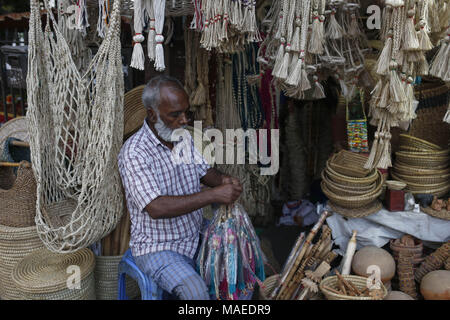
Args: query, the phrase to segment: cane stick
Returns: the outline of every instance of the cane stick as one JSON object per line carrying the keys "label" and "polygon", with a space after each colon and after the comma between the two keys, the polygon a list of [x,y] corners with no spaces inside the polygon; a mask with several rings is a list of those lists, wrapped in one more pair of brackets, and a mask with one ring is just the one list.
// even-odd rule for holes
{"label": "cane stick", "polygon": [[123,222],[120,238],[120,255],[122,255],[125,253],[129,246],[130,230],[131,221],[130,220],[130,215],[127,209],[126,213],[127,214],[123,216],[124,221]]}

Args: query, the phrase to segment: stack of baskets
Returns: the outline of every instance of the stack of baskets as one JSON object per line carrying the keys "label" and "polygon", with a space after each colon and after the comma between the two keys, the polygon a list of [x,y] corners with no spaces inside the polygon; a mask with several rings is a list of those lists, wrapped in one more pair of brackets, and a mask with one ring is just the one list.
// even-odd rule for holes
{"label": "stack of baskets", "polygon": [[378,198],[382,192],[383,182],[383,175],[376,169],[368,170],[363,167],[367,160],[365,156],[348,151],[343,150],[338,153],[333,155],[327,162],[326,168],[322,171],[322,180],[321,184],[322,190],[329,200],[329,205],[333,211],[347,217],[353,218],[367,216],[380,210],[382,205]]}
{"label": "stack of baskets", "polygon": [[396,180],[401,181],[407,184],[405,191],[415,194],[431,194],[440,197],[446,195],[450,189],[450,149],[444,149],[430,142],[405,134],[401,134],[399,142],[399,151],[395,153],[396,157],[391,174],[392,178]]}

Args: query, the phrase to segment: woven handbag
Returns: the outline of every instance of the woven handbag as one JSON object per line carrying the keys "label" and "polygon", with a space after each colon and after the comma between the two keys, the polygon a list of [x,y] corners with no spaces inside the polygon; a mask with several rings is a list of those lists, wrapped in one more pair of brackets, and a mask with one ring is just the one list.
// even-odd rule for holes
{"label": "woven handbag", "polygon": [[347,130],[348,142],[350,151],[354,152],[358,152],[365,153],[369,152],[368,142],[367,119],[364,108],[362,93],[361,92],[356,96],[360,99],[354,98],[351,103],[354,108],[362,110],[355,117],[350,115],[349,106],[348,100],[346,103],[346,112]]}
{"label": "woven handbag", "polygon": [[14,227],[27,227],[35,225],[36,203],[36,182],[30,163],[26,161],[22,161],[19,165],[17,172],[17,177],[14,173],[14,168],[10,167],[0,166],[0,201],[2,208],[0,211],[0,224],[5,226]]}

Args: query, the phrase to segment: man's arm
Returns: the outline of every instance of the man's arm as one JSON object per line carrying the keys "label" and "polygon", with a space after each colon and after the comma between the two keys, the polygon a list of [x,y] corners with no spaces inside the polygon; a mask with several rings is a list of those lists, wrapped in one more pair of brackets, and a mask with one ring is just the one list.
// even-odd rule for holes
{"label": "man's arm", "polygon": [[240,185],[232,184],[225,184],[199,192],[191,195],[181,196],[160,196],[149,203],[145,208],[146,210],[153,219],[163,219],[177,217],[191,212],[211,204],[213,203],[230,204],[236,201],[242,192],[242,188]]}

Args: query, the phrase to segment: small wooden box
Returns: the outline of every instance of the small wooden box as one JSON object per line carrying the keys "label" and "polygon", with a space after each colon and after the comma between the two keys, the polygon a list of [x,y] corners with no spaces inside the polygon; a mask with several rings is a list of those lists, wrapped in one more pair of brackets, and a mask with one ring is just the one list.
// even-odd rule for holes
{"label": "small wooden box", "polygon": [[385,199],[385,203],[387,210],[392,211],[403,211],[404,209],[404,194],[405,194],[403,190],[392,190],[388,189],[386,190]]}

